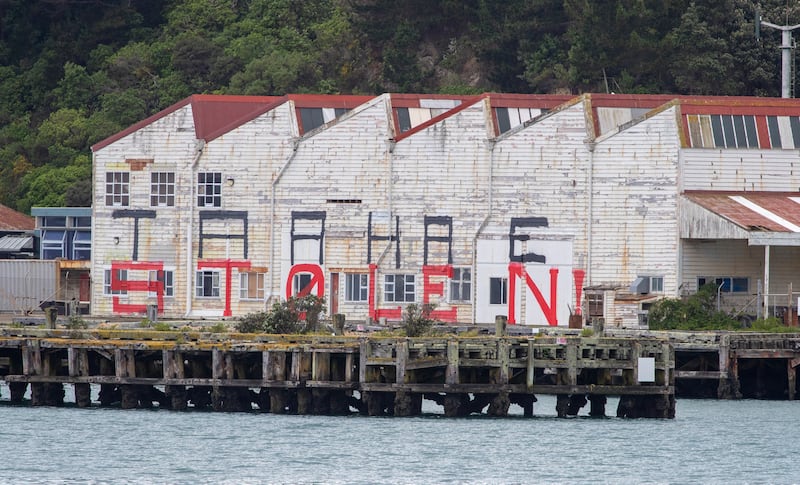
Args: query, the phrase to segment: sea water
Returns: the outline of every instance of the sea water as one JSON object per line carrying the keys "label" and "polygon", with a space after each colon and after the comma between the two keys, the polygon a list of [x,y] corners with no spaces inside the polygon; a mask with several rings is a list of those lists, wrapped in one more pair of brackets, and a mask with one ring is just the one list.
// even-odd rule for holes
{"label": "sea water", "polygon": [[[525,418],[516,406],[506,418],[485,417],[445,418],[437,405],[425,400],[424,416],[407,418],[351,416],[340,417],[155,410],[127,410],[93,407],[88,409],[16,406],[0,400],[0,442],[3,446],[0,484],[64,483],[70,484],[321,483],[344,484],[449,483],[800,483],[800,402],[756,401],[678,400],[675,420],[574,417],[565,419],[555,417],[555,398],[540,395],[532,418]],[[613,416],[617,400],[610,398],[607,410]],[[7,399],[7,387],[1,393]]]}

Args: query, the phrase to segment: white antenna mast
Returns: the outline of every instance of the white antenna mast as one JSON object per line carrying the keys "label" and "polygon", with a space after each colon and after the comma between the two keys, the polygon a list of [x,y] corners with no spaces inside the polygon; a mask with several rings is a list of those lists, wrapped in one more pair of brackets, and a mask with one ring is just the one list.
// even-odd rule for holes
{"label": "white antenna mast", "polygon": [[[781,26],[761,20],[761,16],[756,10],[756,34],[758,38],[760,24],[781,31],[782,35],[781,53],[782,67],[781,98],[792,98],[791,88],[792,66],[791,59],[791,52],[795,47],[792,36],[792,31],[800,27],[800,24],[791,26],[787,25]],[[787,24],[788,22],[788,12],[787,14]]]}

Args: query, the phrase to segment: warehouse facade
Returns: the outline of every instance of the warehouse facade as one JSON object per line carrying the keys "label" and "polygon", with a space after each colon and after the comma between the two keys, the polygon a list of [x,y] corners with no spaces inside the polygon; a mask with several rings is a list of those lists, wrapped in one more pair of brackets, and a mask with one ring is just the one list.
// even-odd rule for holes
{"label": "warehouse facade", "polygon": [[754,309],[774,306],[782,288],[781,304],[790,306],[787,288],[796,272],[795,229],[800,223],[793,195],[800,187],[794,166],[798,163],[800,105],[791,100],[624,95],[545,96],[488,93],[480,96],[407,95],[353,96],[290,95],[281,97],[193,96],[94,146],[93,260],[92,311],[96,315],[144,313],[150,304],[166,317],[231,317],[262,310],[274,300],[311,292],[325,298],[330,313],[342,313],[352,320],[398,320],[407,303],[434,303],[436,317],[446,322],[490,322],[499,314],[520,325],[567,325],[571,315],[622,326],[640,325],[648,305],[659,298],[692,293],[703,283],[720,282],[720,303],[740,310],[756,297]]}

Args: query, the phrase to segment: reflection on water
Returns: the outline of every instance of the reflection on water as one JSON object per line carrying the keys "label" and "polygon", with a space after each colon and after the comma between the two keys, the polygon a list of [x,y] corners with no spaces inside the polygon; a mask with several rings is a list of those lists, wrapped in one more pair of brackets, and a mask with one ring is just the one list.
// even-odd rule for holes
{"label": "reflection on water", "polygon": [[[675,420],[594,419],[584,416],[568,419],[555,418],[555,397],[541,396],[535,406],[535,418],[523,418],[518,407],[509,418],[444,418],[435,404],[425,400],[425,416],[404,418],[298,416],[255,413],[176,412],[161,410],[38,408],[0,404],[0,438],[5,445],[0,483],[481,483],[551,483],[555,482],[658,483],[758,482],[789,483],[800,481],[800,442],[797,438],[800,403],[785,401],[744,401],[678,400]],[[613,415],[617,400],[610,400],[606,410]],[[8,388],[1,388],[2,398],[8,400]]]}

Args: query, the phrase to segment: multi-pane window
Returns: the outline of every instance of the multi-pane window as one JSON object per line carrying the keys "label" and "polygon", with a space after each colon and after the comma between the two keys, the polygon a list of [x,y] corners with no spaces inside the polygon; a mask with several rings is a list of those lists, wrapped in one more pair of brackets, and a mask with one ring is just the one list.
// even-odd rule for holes
{"label": "multi-pane window", "polygon": [[604,297],[603,293],[588,293],[586,296],[588,316],[589,318],[596,317],[604,317]]}
{"label": "multi-pane window", "polygon": [[151,176],[150,207],[170,207],[175,205],[175,172],[152,172]]}
{"label": "multi-pane window", "polygon": [[264,285],[265,277],[265,273],[253,272],[244,272],[240,274],[240,299],[244,299],[263,300],[265,295]]}
{"label": "multi-pane window", "polygon": [[507,304],[508,284],[508,279],[501,277],[490,277],[490,299],[489,303],[495,305]]}
{"label": "multi-pane window", "polygon": [[75,231],[73,235],[72,244],[72,260],[91,260],[91,231]]}
{"label": "multi-pane window", "polygon": [[300,119],[304,134],[307,133],[324,124],[346,113],[348,109],[342,108],[300,108]]}
{"label": "multi-pane window", "polygon": [[496,117],[500,133],[504,133],[542,114],[546,110],[542,110],[533,108],[517,108],[499,107],[495,109]]}
{"label": "multi-pane window", "polygon": [[453,275],[450,281],[450,301],[457,302],[467,302],[471,300],[471,268],[453,268]]}
{"label": "multi-pane window", "polygon": [[220,297],[220,275],[219,271],[196,271],[196,297]]}
{"label": "multi-pane window", "polygon": [[202,172],[198,174],[198,207],[221,207],[221,198],[222,176],[222,172]]}
{"label": "multi-pane window", "polygon": [[[148,272],[148,279],[150,283],[160,282],[162,286],[162,296],[167,297],[174,297],[174,273],[170,270],[152,270]],[[149,291],[148,294],[149,297],[158,297],[157,292]]]}
{"label": "multi-pane window", "polygon": [[106,206],[129,206],[130,200],[130,176],[129,172],[106,172],[105,195],[105,202]]}
{"label": "multi-pane window", "polygon": [[363,302],[368,300],[368,274],[362,273],[352,273],[350,274],[346,274],[346,285],[345,300],[349,302]]}
{"label": "multi-pane window", "polygon": [[691,144],[695,148],[759,148],[759,142],[755,119],[754,115],[688,115],[687,119]]}
{"label": "multi-pane window", "polygon": [[[112,269],[104,269],[103,290],[103,294],[106,296],[127,295],[127,291],[122,289],[118,289],[112,290]],[[127,280],[127,270],[121,269],[116,269],[116,279],[119,282]]]}
{"label": "multi-pane window", "polygon": [[800,119],[796,116],[767,116],[766,118],[771,147],[777,149],[793,149],[800,148]]}
{"label": "multi-pane window", "polygon": [[311,284],[312,279],[312,275],[309,273],[296,273],[293,278],[293,294],[296,295],[299,293],[309,285]]}
{"label": "multi-pane window", "polygon": [[44,230],[41,240],[41,259],[52,259],[65,257],[65,246],[66,230]]}
{"label": "multi-pane window", "polygon": [[401,274],[389,274],[384,276],[384,300],[387,302],[415,302],[415,275]]}
{"label": "multi-pane window", "polygon": [[704,276],[697,279],[698,286],[696,287],[699,289],[708,284],[712,284],[716,286],[721,293],[747,293],[749,289],[749,278],[745,277],[732,277],[728,276],[722,277],[712,277]]}
{"label": "multi-pane window", "polygon": [[650,293],[660,293],[664,291],[664,280],[663,276],[650,276]]}

